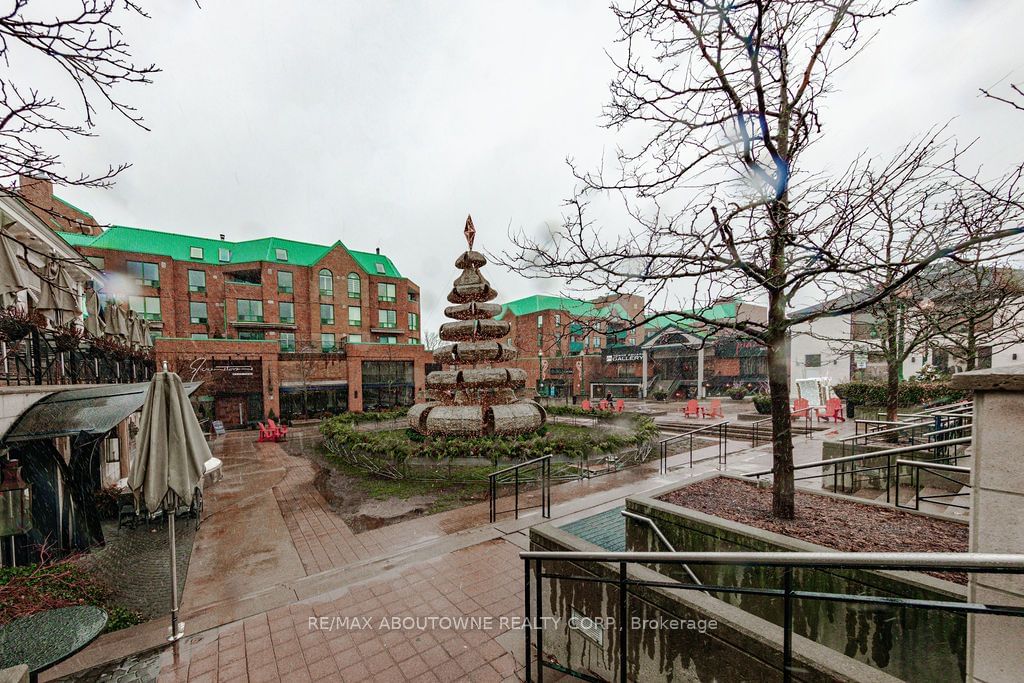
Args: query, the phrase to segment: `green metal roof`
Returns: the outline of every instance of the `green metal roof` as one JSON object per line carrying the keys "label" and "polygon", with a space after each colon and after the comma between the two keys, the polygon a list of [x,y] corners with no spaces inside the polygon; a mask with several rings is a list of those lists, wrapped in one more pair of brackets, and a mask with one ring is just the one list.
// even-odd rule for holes
{"label": "green metal roof", "polygon": [[[334,247],[345,249],[366,273],[398,278],[403,277],[390,259],[384,255],[350,250],[340,241],[328,246],[272,237],[236,242],[116,225],[108,228],[95,237],[74,233],[58,232],[70,245],[166,256],[180,261],[212,264],[239,264],[265,261],[313,267]],[[203,248],[202,258],[191,258],[191,247]],[[286,249],[287,261],[276,259],[276,249]],[[222,248],[230,251],[230,258],[222,262],[219,253]]]}
{"label": "green metal roof", "polygon": [[630,318],[624,308],[619,303],[614,303],[609,306],[599,307],[588,301],[578,300],[570,298],[546,295],[534,295],[503,304],[499,319],[509,312],[517,316],[533,314],[549,310],[566,312],[573,317],[582,318],[602,318],[614,315],[624,319]]}
{"label": "green metal roof", "polygon": [[[652,317],[647,323],[648,327],[660,329],[671,326],[679,327],[685,329],[699,325],[699,322],[680,314],[667,313]],[[723,320],[735,318],[737,314],[737,304],[733,302],[727,302],[701,309],[695,309],[689,312],[711,320]]]}

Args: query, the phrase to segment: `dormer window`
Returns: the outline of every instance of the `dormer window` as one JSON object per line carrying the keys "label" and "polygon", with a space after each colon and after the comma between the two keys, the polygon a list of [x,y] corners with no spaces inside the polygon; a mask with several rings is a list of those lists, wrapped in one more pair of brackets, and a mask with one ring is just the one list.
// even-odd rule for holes
{"label": "dormer window", "polygon": [[374,264],[376,265],[376,272],[379,274],[385,274],[385,268],[383,263],[378,262],[378,263]]}
{"label": "dormer window", "polygon": [[231,251],[226,248],[218,248],[218,260],[221,262],[229,262],[231,258]]}
{"label": "dormer window", "polygon": [[192,246],[190,248],[190,259],[198,259],[200,260],[204,258],[204,250],[202,247]]}
{"label": "dormer window", "polygon": [[275,257],[277,261],[288,261],[288,254],[286,249],[278,248],[275,251]]}

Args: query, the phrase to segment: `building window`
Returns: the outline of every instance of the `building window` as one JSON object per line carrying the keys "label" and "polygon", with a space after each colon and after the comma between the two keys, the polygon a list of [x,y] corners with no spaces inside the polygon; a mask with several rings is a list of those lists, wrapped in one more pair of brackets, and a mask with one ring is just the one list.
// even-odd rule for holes
{"label": "building window", "polygon": [[379,317],[379,327],[386,328],[397,328],[397,312],[393,310],[386,310],[382,309],[378,311]]}
{"label": "building window", "polygon": [[221,262],[229,262],[231,259],[231,251],[226,248],[218,248],[218,260]]}
{"label": "building window", "polygon": [[255,341],[262,341],[265,339],[263,330],[244,330],[239,332],[238,337],[240,340]]}
{"label": "building window", "polygon": [[376,268],[375,268],[377,273],[382,275],[386,273],[384,264],[379,262],[375,263]]}
{"label": "building window", "polygon": [[331,304],[320,304],[320,318],[321,324],[328,325],[333,325],[335,321],[334,312],[334,306]]}
{"label": "building window", "polygon": [[240,322],[263,322],[263,317],[262,300],[252,300],[236,299],[237,320]]}
{"label": "building window", "polygon": [[280,350],[283,352],[295,352],[295,337],[294,333],[288,332],[282,332],[279,336],[279,340]]}
{"label": "building window", "polygon": [[538,314],[537,319],[537,327],[539,328],[543,327],[543,316]]}
{"label": "building window", "polygon": [[413,363],[409,361],[362,361],[362,385],[364,405],[367,409],[375,409],[413,404],[415,395]]}
{"label": "building window", "polygon": [[129,307],[139,316],[145,319],[158,321],[161,320],[160,297],[129,296]]}
{"label": "building window", "polygon": [[190,259],[198,259],[200,260],[204,258],[204,250],[202,247],[190,246]]}
{"label": "building window", "polygon": [[414,302],[418,301],[418,293],[410,290],[408,293],[408,301],[410,302]]}
{"label": "building window", "polygon": [[128,274],[135,278],[137,284],[155,287],[159,287],[159,268],[157,263],[133,261],[126,261],[126,267]]}
{"label": "building window", "polygon": [[189,292],[204,293],[206,292],[206,272],[202,270],[188,270],[188,288]]}
{"label": "building window", "polygon": [[347,279],[347,292],[349,297],[358,299],[361,295],[361,280],[358,274],[354,272],[348,274]]}
{"label": "building window", "polygon": [[288,254],[286,249],[280,248],[275,248],[275,257],[277,261],[288,261]]}
{"label": "building window", "polygon": [[277,274],[277,285],[279,293],[293,293],[293,273],[290,271],[279,270]]}
{"label": "building window", "polygon": [[413,331],[418,329],[418,314],[414,313],[408,313],[408,329]]}
{"label": "building window", "polygon": [[321,296],[333,296],[333,277],[331,271],[327,269],[321,269],[318,276],[319,282],[319,291]]}
{"label": "building window", "polygon": [[209,337],[208,333],[191,333],[191,339],[196,340],[209,340]]}
{"label": "building window", "polygon": [[323,352],[331,352],[335,350],[336,346],[335,337],[335,333],[321,333],[321,348]]}
{"label": "building window", "polygon": [[384,344],[397,344],[398,339],[397,336],[391,335],[378,335],[378,342]]}
{"label": "building window", "polygon": [[382,302],[396,302],[396,287],[394,283],[382,283],[378,283],[378,300]]}
{"label": "building window", "polygon": [[295,322],[294,317],[294,304],[291,302],[279,302],[279,322],[284,323],[292,324]]}
{"label": "building window", "polygon": [[189,303],[190,317],[190,324],[207,324],[207,304],[204,302],[197,302],[193,301]]}
{"label": "building window", "polygon": [[812,368],[817,368],[821,367],[821,354],[805,354],[805,367]]}
{"label": "building window", "polygon": [[354,326],[358,327],[361,326],[361,307],[355,306],[350,306],[348,309],[348,322],[350,326]]}
{"label": "building window", "polygon": [[105,270],[105,261],[104,257],[92,256],[86,256],[86,259],[97,269],[101,271]]}
{"label": "building window", "polygon": [[347,339],[348,343],[362,343],[362,339],[361,334],[348,334]]}
{"label": "building window", "polygon": [[408,340],[408,343],[413,345],[420,344],[419,339],[410,337]]}
{"label": "building window", "polygon": [[560,325],[560,314],[555,314],[554,319],[556,327]]}

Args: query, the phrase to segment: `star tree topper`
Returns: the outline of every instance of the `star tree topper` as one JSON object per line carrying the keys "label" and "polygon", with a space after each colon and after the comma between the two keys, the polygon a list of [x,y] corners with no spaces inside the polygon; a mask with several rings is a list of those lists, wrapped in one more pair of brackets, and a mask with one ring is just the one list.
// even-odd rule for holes
{"label": "star tree topper", "polygon": [[472,250],[474,240],[476,232],[471,215],[467,215],[466,223],[464,229],[464,233],[469,249]]}

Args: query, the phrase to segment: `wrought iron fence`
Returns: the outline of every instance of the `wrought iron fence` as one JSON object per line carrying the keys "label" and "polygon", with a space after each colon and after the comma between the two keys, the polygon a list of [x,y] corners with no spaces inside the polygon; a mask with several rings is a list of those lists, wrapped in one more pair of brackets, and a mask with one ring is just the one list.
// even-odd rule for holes
{"label": "wrought iron fence", "polygon": [[153,359],[142,354],[116,354],[86,339],[73,349],[61,349],[51,334],[46,332],[34,331],[20,341],[0,344],[0,383],[9,386],[127,383],[148,381],[152,376],[155,367]]}
{"label": "wrought iron fence", "polygon": [[[494,523],[500,513],[514,512],[515,519],[519,518],[519,511],[539,507],[543,518],[548,519],[551,515],[551,455],[547,455],[510,466],[488,474],[489,484],[490,522]],[[540,505],[520,506],[520,488],[528,484],[533,484],[538,482],[541,486],[541,500]],[[498,510],[497,506],[499,486],[510,485],[514,487],[514,508],[510,510]],[[526,471],[533,477],[528,479],[520,473]]]}

